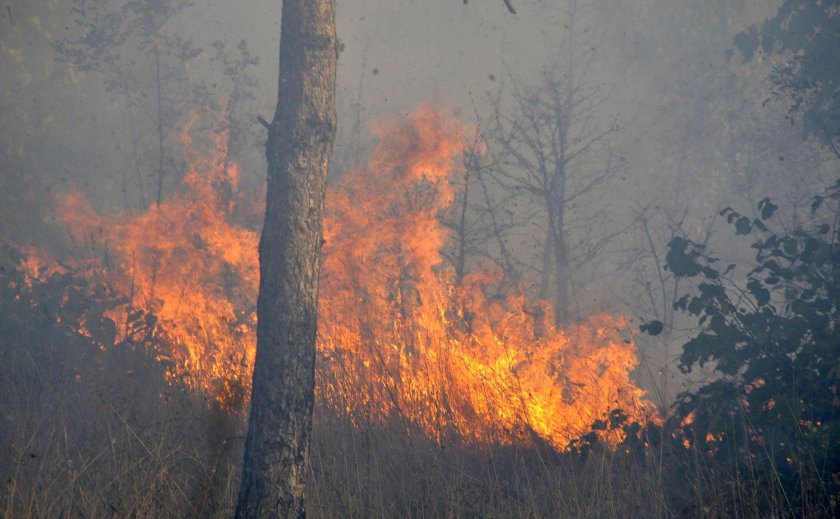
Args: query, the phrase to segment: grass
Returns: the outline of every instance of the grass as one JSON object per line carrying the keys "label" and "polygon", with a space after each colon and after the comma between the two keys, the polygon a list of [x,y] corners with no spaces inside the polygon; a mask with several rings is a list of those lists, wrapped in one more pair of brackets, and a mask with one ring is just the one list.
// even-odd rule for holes
{"label": "grass", "polygon": [[[780,452],[762,444],[754,453],[700,450],[696,441],[685,448],[680,438],[663,437],[661,428],[640,429],[633,442],[614,448],[584,442],[576,452],[561,453],[536,440],[528,446],[437,444],[401,420],[355,428],[348,418],[317,407],[311,454],[308,511],[311,518],[440,517],[600,517],[831,517],[837,514],[840,499],[833,492],[840,482],[821,481],[819,467],[828,453],[811,452],[793,445]],[[88,338],[37,321],[41,308],[27,304],[19,317],[13,312],[0,312],[0,512],[3,518],[132,517],[232,517],[238,490],[245,422],[241,415],[229,415],[165,378],[164,367],[142,348],[123,343],[107,349],[92,346]],[[793,465],[784,468],[775,461],[790,458]]]}
{"label": "grass", "polygon": [[[577,453],[558,453],[546,445],[502,446],[439,445],[400,425],[386,425],[355,428],[348,420],[319,409],[311,452],[308,510],[310,517],[338,518],[443,517],[572,517],[613,518],[636,517],[743,517],[830,516],[827,509],[793,510],[778,491],[761,485],[760,479],[743,478],[749,471],[728,468],[688,450],[690,456],[671,455],[662,449],[596,446]],[[59,392],[21,397],[14,406],[21,414],[4,421],[2,475],[5,485],[0,501],[2,517],[231,517],[234,512],[244,425],[243,419],[220,414],[185,392],[172,391],[155,405],[118,407],[101,395],[85,391],[72,394]]]}

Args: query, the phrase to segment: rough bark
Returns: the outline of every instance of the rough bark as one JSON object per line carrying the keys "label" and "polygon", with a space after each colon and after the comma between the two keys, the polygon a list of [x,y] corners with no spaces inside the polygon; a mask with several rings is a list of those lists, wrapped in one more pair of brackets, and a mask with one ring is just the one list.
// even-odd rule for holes
{"label": "rough bark", "polygon": [[257,349],[253,383],[251,411],[246,439],[242,483],[235,517],[303,517],[314,397],[314,376],[318,283],[325,185],[335,132],[335,78],[337,51],[334,20],[335,9],[334,0],[284,0],[282,9],[278,103],[267,141],[268,182],[265,220],[260,243],[260,285],[258,303]]}

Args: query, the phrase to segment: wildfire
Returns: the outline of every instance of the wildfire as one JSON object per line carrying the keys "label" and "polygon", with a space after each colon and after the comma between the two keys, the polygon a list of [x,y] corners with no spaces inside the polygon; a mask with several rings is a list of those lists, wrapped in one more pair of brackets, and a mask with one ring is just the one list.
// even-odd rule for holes
{"label": "wildfire", "polygon": [[[322,260],[316,396],[319,404],[349,417],[358,425],[391,421],[417,428],[438,441],[526,443],[538,437],[558,448],[591,430],[591,424],[619,408],[633,420],[645,420],[650,409],[629,377],[637,362],[634,345],[621,317],[598,314],[586,322],[562,330],[552,327],[549,309],[514,291],[502,298],[489,295],[499,278],[493,271],[477,271],[458,282],[440,252],[449,238],[439,219],[455,198],[452,176],[460,174],[452,160],[464,152],[464,129],[438,112],[422,108],[399,122],[380,127],[378,145],[365,168],[347,173],[328,191]],[[226,160],[225,135],[219,134],[207,153],[194,153],[188,127],[182,137],[189,166],[180,190],[159,205],[137,215],[103,215],[94,210],[78,192],[59,198],[59,213],[77,241],[87,243],[94,236],[110,258],[104,268],[129,300],[114,318],[123,339],[138,333],[137,316],[155,316],[156,355],[169,366],[170,376],[214,398],[225,409],[242,411],[247,397],[255,347],[255,305],[258,283],[257,234],[230,222],[237,186],[237,167]]]}
{"label": "wildfire", "polygon": [[220,131],[206,153],[194,153],[188,131],[197,118],[193,116],[181,136],[189,168],[184,176],[182,189],[161,203],[140,214],[105,215],[97,213],[78,192],[58,197],[58,210],[76,241],[86,243],[94,236],[114,264],[108,271],[116,273],[115,284],[129,299],[122,312],[114,317],[122,337],[142,342],[154,334],[158,348],[155,355],[169,366],[169,375],[195,389],[201,389],[227,409],[243,410],[244,400],[249,393],[250,376],[255,350],[255,303],[258,283],[257,233],[229,223],[228,218],[234,202],[230,194],[237,190],[238,170],[236,165],[227,163],[226,135]]}
{"label": "wildfire", "polygon": [[463,129],[436,112],[420,109],[405,121],[379,130],[379,143],[366,169],[347,173],[328,195],[321,286],[318,392],[324,402],[362,421],[405,420],[438,440],[461,439],[472,441],[527,442],[534,434],[560,448],[589,431],[594,420],[605,419],[612,409],[621,409],[635,419],[642,419],[647,409],[628,374],[636,366],[635,345],[619,336],[624,322],[617,316],[600,315],[563,331],[551,327],[550,312],[515,293],[501,300],[487,295],[497,276],[484,270],[466,277],[458,287],[453,271],[440,254],[448,237],[438,218],[455,198],[451,177],[457,174],[452,161],[464,151]]}

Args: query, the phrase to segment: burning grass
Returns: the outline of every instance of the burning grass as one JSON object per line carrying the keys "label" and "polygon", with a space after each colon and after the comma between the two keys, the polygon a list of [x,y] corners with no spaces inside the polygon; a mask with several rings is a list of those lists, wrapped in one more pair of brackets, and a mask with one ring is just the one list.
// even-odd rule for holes
{"label": "burning grass", "polygon": [[[537,437],[561,449],[618,408],[638,422],[649,418],[650,408],[629,375],[637,364],[632,336],[621,316],[599,315],[564,329],[554,329],[547,305],[529,300],[522,291],[511,290],[503,297],[487,295],[499,278],[493,270],[476,271],[457,284],[452,270],[440,253],[449,238],[439,219],[455,198],[453,177],[460,174],[453,161],[464,151],[464,128],[431,109],[419,109],[403,120],[380,127],[379,142],[364,169],[348,172],[328,191],[320,302],[317,399],[320,404],[351,416],[355,423],[383,423],[392,419],[419,427],[434,441],[524,444]],[[249,391],[249,375],[254,357],[257,278],[257,234],[230,221],[236,198],[238,170],[225,159],[224,135],[217,135],[208,150],[196,153],[187,127],[182,136],[189,168],[179,191],[142,214],[99,214],[76,192],[58,198],[60,218],[77,243],[96,238],[110,260],[91,275],[107,275],[128,299],[111,314],[120,341],[133,333],[139,315],[154,315],[156,332],[161,338],[157,358],[168,366],[169,377],[206,394],[231,411],[242,411]]]}
{"label": "burning grass", "polygon": [[[449,238],[439,221],[454,199],[455,158],[463,151],[463,127],[433,111],[419,110],[406,119],[380,127],[379,144],[366,167],[347,173],[329,190],[320,298],[316,422],[312,450],[309,514],[318,517],[425,516],[590,517],[783,515],[792,510],[785,494],[752,473],[758,465],[739,466],[739,457],[720,449],[705,450],[684,424],[649,421],[651,409],[630,376],[637,363],[633,336],[622,316],[601,314],[562,329],[553,327],[550,307],[531,300],[516,286],[499,295],[500,273],[480,269],[459,280],[439,252]],[[223,134],[199,153],[185,131],[183,138],[189,166],[180,191],[141,214],[101,214],[76,192],[57,198],[62,224],[87,256],[52,261],[36,249],[0,255],[0,366],[0,433],[0,472],[7,485],[0,499],[0,514],[7,516],[230,516],[235,496],[254,344],[257,233],[233,222],[238,170],[226,160]]]}

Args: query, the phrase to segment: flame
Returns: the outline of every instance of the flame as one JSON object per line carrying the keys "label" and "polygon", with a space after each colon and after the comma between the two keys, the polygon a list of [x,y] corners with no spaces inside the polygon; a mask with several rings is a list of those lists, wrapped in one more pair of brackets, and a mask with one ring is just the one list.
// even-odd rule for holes
{"label": "flame", "polygon": [[35,279],[42,280],[49,278],[52,274],[64,273],[67,269],[60,265],[53,259],[37,248],[32,246],[24,246],[19,248],[24,251],[24,258],[21,265],[24,276],[24,282],[31,287],[32,285],[31,281]]}
{"label": "flame", "polygon": [[321,290],[319,397],[330,406],[350,414],[356,421],[381,422],[397,416],[438,440],[461,439],[477,442],[523,443],[535,435],[560,448],[589,431],[594,421],[606,419],[611,409],[620,409],[639,421],[649,412],[642,393],[629,379],[637,361],[632,340],[620,337],[625,325],[621,317],[602,315],[563,330],[553,329],[548,309],[532,303],[520,292],[500,298],[487,295],[499,276],[489,271],[475,272],[457,286],[453,271],[440,254],[448,236],[438,219],[455,198],[452,176],[459,174],[452,161],[464,151],[464,130],[435,111],[419,110],[402,122],[379,129],[379,143],[366,169],[347,173],[328,194]]}
{"label": "flame", "polygon": [[254,356],[255,301],[258,281],[257,234],[227,221],[234,202],[227,194],[237,190],[238,166],[227,161],[226,134],[219,131],[207,153],[194,153],[189,131],[197,116],[192,116],[181,136],[189,168],[183,178],[182,189],[157,206],[137,215],[103,215],[94,210],[81,194],[75,192],[60,196],[58,200],[59,213],[77,241],[89,241],[87,236],[97,236],[116,264],[117,286],[130,298],[121,315],[113,317],[121,326],[122,338],[131,338],[151,309],[156,322],[155,332],[160,346],[155,355],[170,366],[170,376],[195,389],[202,389],[226,408],[243,409],[242,403],[249,392],[250,369]]}
{"label": "flame", "polygon": [[[622,317],[602,314],[568,328],[554,329],[548,306],[530,301],[521,290],[493,296],[501,275],[489,269],[476,271],[457,283],[453,271],[440,254],[449,237],[439,219],[455,199],[454,177],[461,173],[454,164],[465,148],[465,128],[431,109],[419,109],[404,119],[378,128],[379,143],[365,168],[347,173],[327,193],[319,305],[318,362],[316,396],[319,406],[349,417],[358,425],[396,421],[440,441],[527,443],[539,438],[561,449],[618,408],[636,422],[648,418],[652,409],[629,377],[637,362],[632,338]],[[224,132],[217,133],[209,150],[194,153],[189,124],[181,135],[189,167],[180,190],[159,205],[139,214],[105,215],[95,211],[80,193],[64,194],[58,201],[60,215],[78,242],[89,242],[94,235],[109,257],[108,271],[129,301],[114,320],[122,324],[121,337],[130,339],[139,315],[156,315],[156,356],[170,367],[170,376],[211,397],[228,410],[244,410],[255,349],[255,305],[258,282],[257,233],[231,223],[239,169],[228,160]],[[608,441],[620,441],[620,431],[598,431]]]}

